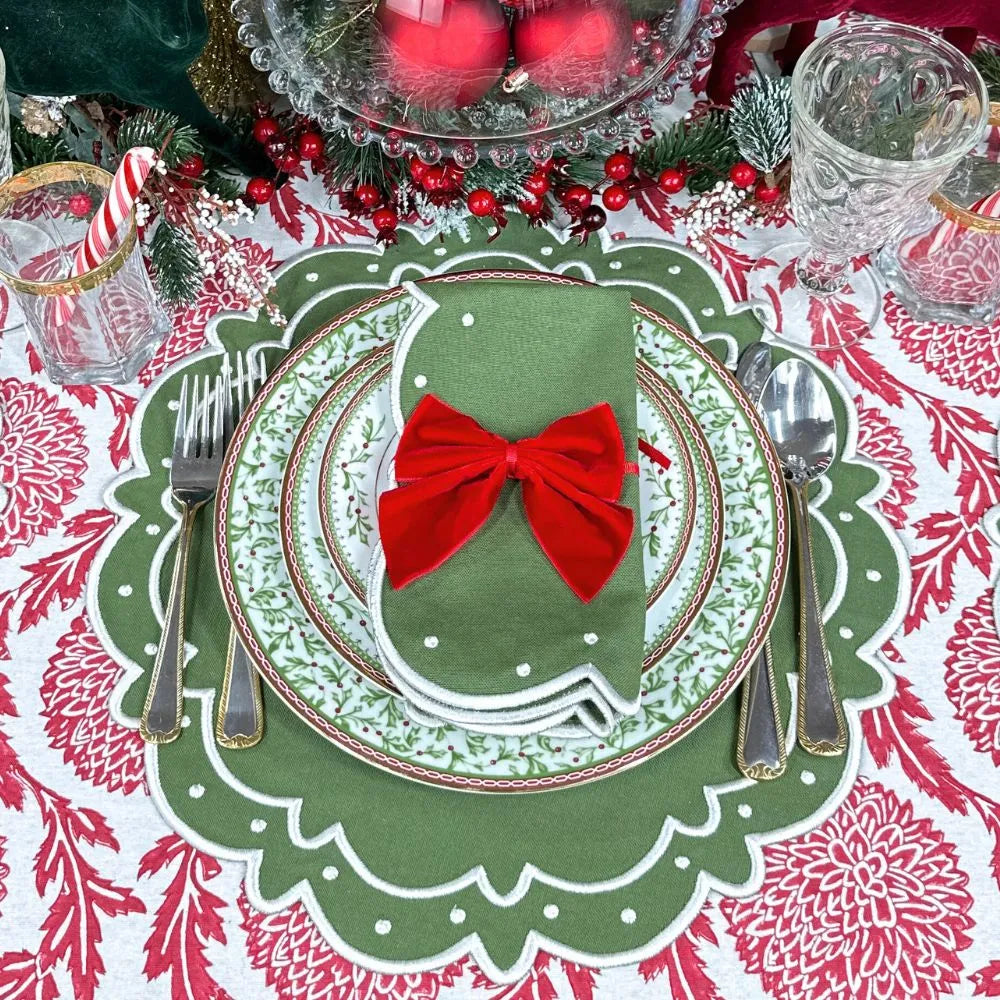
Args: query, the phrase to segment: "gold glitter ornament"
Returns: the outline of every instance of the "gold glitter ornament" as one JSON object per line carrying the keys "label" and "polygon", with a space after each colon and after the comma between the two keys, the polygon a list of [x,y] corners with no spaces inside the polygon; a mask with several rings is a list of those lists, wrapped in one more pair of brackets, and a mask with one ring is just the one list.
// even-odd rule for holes
{"label": "gold glitter ornament", "polygon": [[237,40],[238,23],[230,12],[230,0],[203,0],[208,27],[208,39],[204,49],[188,70],[188,75],[206,106],[217,115],[252,107],[258,96],[260,77],[250,63],[249,50]]}

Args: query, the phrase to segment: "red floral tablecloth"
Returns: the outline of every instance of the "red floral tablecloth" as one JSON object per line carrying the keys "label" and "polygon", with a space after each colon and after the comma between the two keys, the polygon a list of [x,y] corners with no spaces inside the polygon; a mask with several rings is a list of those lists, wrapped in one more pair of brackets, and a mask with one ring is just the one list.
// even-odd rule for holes
{"label": "red floral tablecloth", "polygon": [[[243,304],[211,279],[192,307],[177,314],[172,335],[136,385],[57,388],[44,377],[21,329],[5,333],[0,367],[0,753],[0,998],[192,998],[199,1000],[449,1000],[456,997],[501,1000],[621,1000],[659,997],[818,1000],[999,996],[1000,980],[1000,649],[992,602],[997,536],[989,511],[1000,502],[996,431],[1000,410],[1000,325],[975,331],[913,321],[890,295],[877,336],[840,356],[826,355],[859,401],[861,450],[890,470],[894,486],[881,505],[911,553],[912,598],[903,629],[884,649],[898,676],[898,694],[888,706],[866,715],[862,776],[841,809],[821,827],[795,840],[767,848],[763,890],[746,900],[711,901],[677,942],[639,967],[594,971],[544,957],[519,985],[497,987],[463,961],[441,972],[402,977],[369,973],[332,952],[298,904],[274,916],[251,910],[241,887],[241,865],[218,863],[171,834],[146,795],[141,740],[111,720],[107,701],[118,669],[101,647],[84,610],[88,571],[114,519],[100,499],[110,478],[130,461],[127,428],[142,387],[179,357],[201,346],[209,316]],[[340,216],[316,180],[302,176],[285,186],[242,237],[252,260],[271,266],[307,246],[371,238],[365,224]],[[735,296],[745,297],[747,271],[768,246],[788,238],[790,220],[781,216],[765,227],[698,237]],[[615,232],[685,240],[684,199],[668,200],[655,192],[611,221]],[[815,336],[849,319],[827,310],[817,314]],[[8,300],[0,290],[0,328],[7,324]]]}

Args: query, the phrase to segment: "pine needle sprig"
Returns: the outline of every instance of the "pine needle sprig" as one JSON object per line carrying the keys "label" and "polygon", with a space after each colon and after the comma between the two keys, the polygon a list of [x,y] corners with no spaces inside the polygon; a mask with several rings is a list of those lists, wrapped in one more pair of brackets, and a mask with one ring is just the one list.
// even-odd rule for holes
{"label": "pine needle sprig", "polygon": [[788,157],[790,150],[791,124],[791,80],[786,77],[763,78],[734,94],[729,119],[730,129],[741,156],[756,169],[769,175]]}
{"label": "pine needle sprig", "polygon": [[147,109],[126,119],[119,128],[116,139],[117,150],[120,155],[134,146],[148,146],[161,153],[163,160],[167,167],[172,169],[189,157],[204,152],[196,130],[192,127],[181,123],[176,115],[156,109]]}
{"label": "pine needle sprig", "polygon": [[697,195],[708,189],[738,162],[740,155],[729,126],[728,113],[721,111],[712,111],[702,116],[678,122],[658,138],[640,147],[636,160],[639,169],[656,178],[663,170],[684,167],[689,171],[688,188]]}
{"label": "pine needle sprig", "polygon": [[11,116],[10,122],[11,136],[11,151],[14,172],[51,162],[70,158],[69,150],[61,135],[45,137],[36,135],[28,131],[19,119]]}
{"label": "pine needle sprig", "polygon": [[190,233],[181,227],[161,218],[149,243],[149,258],[155,273],[157,287],[164,300],[175,304],[192,300],[201,286],[204,277],[198,255],[198,249]]}
{"label": "pine needle sprig", "polygon": [[983,46],[972,53],[971,60],[983,77],[988,89],[989,99],[994,102],[1000,101],[1000,49],[990,46]]}
{"label": "pine needle sprig", "polygon": [[360,146],[354,145],[343,132],[326,134],[325,156],[327,164],[323,174],[325,186],[330,193],[346,190],[361,184],[373,184],[386,194],[403,178],[403,168],[399,160],[386,155],[378,143],[370,143]]}

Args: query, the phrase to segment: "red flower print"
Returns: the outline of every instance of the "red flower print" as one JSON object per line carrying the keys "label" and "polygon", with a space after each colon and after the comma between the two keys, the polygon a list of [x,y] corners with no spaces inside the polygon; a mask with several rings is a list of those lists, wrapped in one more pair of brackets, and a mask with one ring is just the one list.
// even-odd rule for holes
{"label": "red flower print", "polygon": [[892,293],[887,293],[884,302],[884,314],[894,336],[908,357],[936,375],[947,384],[991,396],[1000,395],[1000,319],[988,327],[969,327],[915,319]]}
{"label": "red flower print", "polygon": [[4,509],[0,513],[0,558],[10,555],[17,547],[30,544],[36,537],[46,535],[61,519],[64,506],[73,500],[82,485],[87,455],[83,427],[70,410],[58,405],[57,397],[38,385],[9,378],[0,381],[0,396],[4,410],[0,417],[0,485],[6,493]]}
{"label": "red flower print", "polygon": [[994,618],[992,589],[987,589],[974,604],[964,609],[946,646],[951,654],[945,662],[947,696],[956,709],[956,718],[962,721],[964,730],[978,751],[990,754],[995,765],[1000,766],[1000,638]]}
{"label": "red flower print", "polygon": [[437,1000],[442,987],[452,986],[464,967],[463,961],[455,962],[439,971],[396,975],[377,973],[355,965],[332,949],[302,905],[296,903],[274,914],[266,914],[255,910],[241,893],[238,903],[242,916],[241,926],[247,933],[247,945],[252,967],[264,970],[267,984],[275,989],[278,1000],[356,1000],[361,997],[371,1000]]}
{"label": "red flower print", "polygon": [[727,899],[721,904],[746,970],[759,974],[766,990],[786,1000],[929,1000],[951,994],[962,966],[958,953],[970,946],[971,900],[967,875],[957,867],[955,849],[927,819],[914,817],[911,804],[877,783],[859,782],[836,814],[817,829],[793,841],[765,848],[766,874],[761,891],[746,900]]}
{"label": "red flower print", "polygon": [[110,717],[108,702],[120,669],[102,647],[86,616],[81,614],[73,621],[70,631],[59,640],[58,649],[44,672],[41,690],[46,732],[53,748],[61,750],[65,761],[72,764],[79,777],[96,785],[128,794],[142,788],[144,779],[143,744],[137,732],[122,727]]}
{"label": "red flower print", "polygon": [[897,530],[902,529],[907,521],[905,508],[915,500],[915,469],[910,448],[904,444],[902,432],[895,426],[875,407],[864,408],[860,394],[854,399],[858,410],[859,429],[857,451],[885,468],[891,476],[891,486],[878,503],[878,508]]}

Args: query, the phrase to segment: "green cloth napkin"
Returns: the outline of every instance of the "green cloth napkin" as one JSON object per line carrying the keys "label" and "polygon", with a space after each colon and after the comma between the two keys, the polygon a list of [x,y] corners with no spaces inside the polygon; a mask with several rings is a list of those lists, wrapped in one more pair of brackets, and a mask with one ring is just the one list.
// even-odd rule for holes
{"label": "green cloth napkin", "polygon": [[[487,710],[539,700],[589,678],[617,712],[631,713],[637,709],[643,653],[645,594],[639,522],[638,477],[627,474],[620,502],[634,509],[636,527],[626,556],[601,593],[585,604],[560,577],[539,546],[524,515],[519,484],[508,482],[488,523],[459,552],[433,572],[396,591],[386,579],[381,588],[382,622],[396,652],[413,673],[410,683],[446,702]],[[537,435],[556,419],[607,401],[615,412],[629,462],[637,461],[637,426],[635,345],[629,295],[619,289],[479,280],[421,288],[438,306],[412,338],[404,335],[393,366],[404,421],[424,394],[430,392],[508,440]]]}

